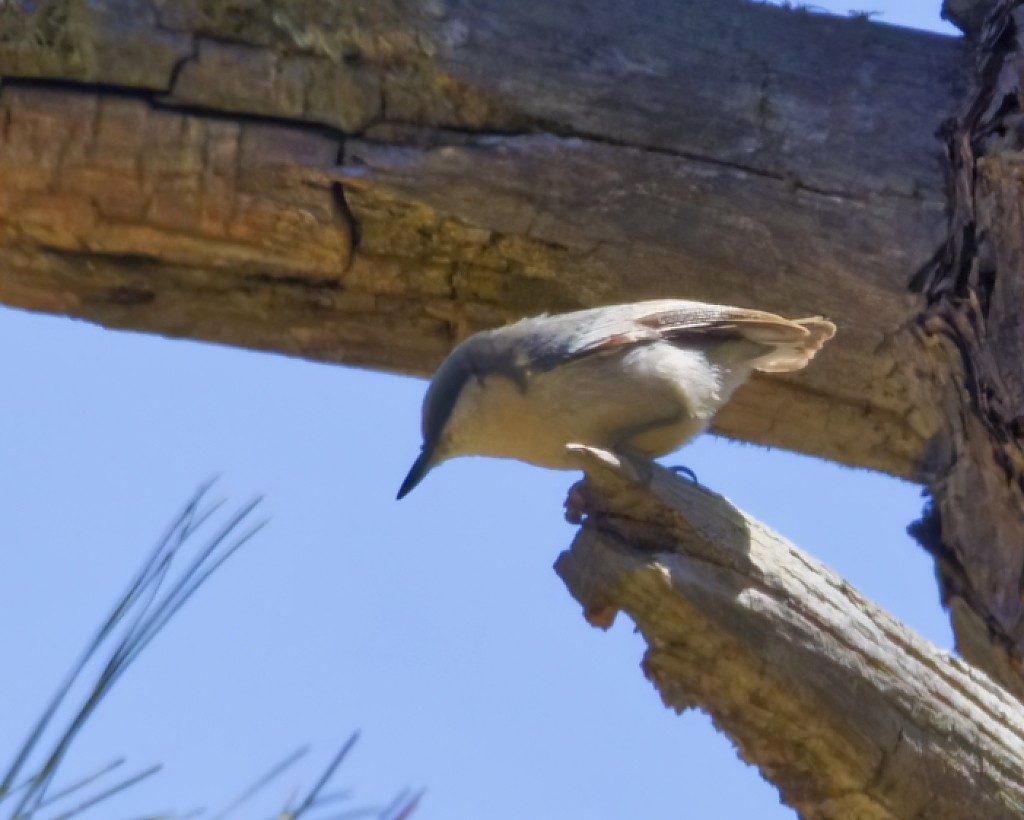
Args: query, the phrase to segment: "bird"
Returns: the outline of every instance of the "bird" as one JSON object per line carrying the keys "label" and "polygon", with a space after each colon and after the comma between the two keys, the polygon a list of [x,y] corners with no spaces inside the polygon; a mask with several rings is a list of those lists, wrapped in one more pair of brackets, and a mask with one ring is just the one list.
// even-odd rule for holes
{"label": "bird", "polygon": [[526,318],[508,325],[475,333],[456,346],[435,371],[422,403],[422,449],[398,491],[398,500],[409,494],[435,466],[454,457],[474,455],[516,459],[547,468],[574,469],[579,465],[569,444],[597,448],[635,462],[647,462],[672,452],[707,428],[715,414],[753,372],[782,373],[803,369],[836,331],[834,323],[820,316],[791,320],[765,311],[675,299],[658,299]]}

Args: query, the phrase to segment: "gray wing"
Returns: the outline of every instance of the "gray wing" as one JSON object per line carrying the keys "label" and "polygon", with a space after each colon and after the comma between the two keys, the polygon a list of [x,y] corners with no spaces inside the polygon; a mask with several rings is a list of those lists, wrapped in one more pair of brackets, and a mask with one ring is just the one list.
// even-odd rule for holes
{"label": "gray wing", "polygon": [[502,371],[521,384],[533,373],[547,371],[567,361],[585,356],[613,353],[627,346],[663,341],[678,344],[743,340],[765,348],[763,360],[755,364],[758,369],[784,371],[801,368],[836,330],[833,324],[819,317],[791,320],[763,311],[680,300],[657,300],[584,310],[560,315],[530,318],[491,332],[495,350],[501,349]]}

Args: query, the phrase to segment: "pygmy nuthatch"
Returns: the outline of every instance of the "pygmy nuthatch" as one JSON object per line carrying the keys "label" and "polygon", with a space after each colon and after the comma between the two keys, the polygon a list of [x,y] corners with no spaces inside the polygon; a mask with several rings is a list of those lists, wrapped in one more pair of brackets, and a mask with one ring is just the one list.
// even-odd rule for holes
{"label": "pygmy nuthatch", "polygon": [[565,445],[578,444],[608,450],[627,458],[648,460],[673,451],[707,427],[713,416],[753,371],[786,372],[803,368],[835,331],[835,324],[821,317],[789,320],[767,312],[679,300],[655,300],[524,319],[508,326],[476,333],[458,345],[440,365],[426,393],[422,415],[423,448],[397,493],[399,499],[409,493],[435,465],[455,456],[474,455],[514,458],[550,468],[572,469],[578,466]]}

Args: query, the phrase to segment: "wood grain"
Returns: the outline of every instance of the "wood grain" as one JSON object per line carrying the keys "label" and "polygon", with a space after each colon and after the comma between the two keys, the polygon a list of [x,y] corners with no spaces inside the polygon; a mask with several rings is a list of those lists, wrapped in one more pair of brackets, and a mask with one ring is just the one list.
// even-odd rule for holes
{"label": "wood grain", "polygon": [[567,552],[560,556],[555,567],[593,624],[606,627],[620,610],[634,621],[648,646],[641,667],[669,708],[701,708],[734,741],[741,756],[778,787],[783,800],[805,818],[936,819],[1017,818],[1024,816],[1024,790],[1019,773],[1024,750],[1024,714],[1018,701],[980,672],[930,644],[863,597],[826,567],[717,495],[658,467],[649,485],[635,482],[601,459],[583,454],[590,514]]}
{"label": "wood grain", "polygon": [[653,297],[682,297],[835,319],[840,335],[814,366],[793,380],[754,380],[721,416],[716,429],[728,435],[924,480],[945,449],[928,379],[918,378],[917,340],[906,332],[923,303],[906,286],[943,239],[944,196],[934,131],[961,94],[962,44],[937,36],[749,3],[646,0],[641,11],[611,0],[586,3],[381,0],[371,5],[301,2],[215,4],[162,0],[143,12],[127,1],[46,0],[31,15],[7,3],[0,35],[0,168],[8,182],[0,206],[0,300],[10,305],[67,313],[107,324],[418,374],[428,373],[457,339],[474,330],[538,312]]}

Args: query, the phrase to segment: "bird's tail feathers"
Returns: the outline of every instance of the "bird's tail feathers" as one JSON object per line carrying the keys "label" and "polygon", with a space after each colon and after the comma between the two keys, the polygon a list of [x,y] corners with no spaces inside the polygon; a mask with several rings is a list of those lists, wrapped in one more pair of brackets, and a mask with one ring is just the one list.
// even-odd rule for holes
{"label": "bird's tail feathers", "polygon": [[788,372],[801,369],[806,366],[820,349],[836,333],[836,325],[821,316],[790,321],[785,324],[771,324],[767,323],[744,327],[744,336],[750,341],[769,346],[770,351],[759,357],[752,363],[755,370],[770,373]]}

